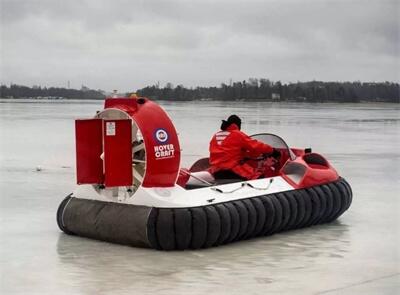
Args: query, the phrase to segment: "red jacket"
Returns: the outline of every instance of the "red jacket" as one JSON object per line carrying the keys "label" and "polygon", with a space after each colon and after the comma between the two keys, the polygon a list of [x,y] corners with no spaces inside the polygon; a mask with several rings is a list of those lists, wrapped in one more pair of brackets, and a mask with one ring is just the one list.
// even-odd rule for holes
{"label": "red jacket", "polygon": [[230,170],[239,175],[247,179],[256,179],[262,174],[256,171],[256,169],[248,164],[240,162],[247,156],[256,157],[264,153],[272,153],[273,149],[272,147],[268,145],[256,140],[241,132],[236,124],[231,124],[226,131],[220,131],[215,134],[211,140],[209,149],[210,153],[210,172],[214,173],[221,170]]}

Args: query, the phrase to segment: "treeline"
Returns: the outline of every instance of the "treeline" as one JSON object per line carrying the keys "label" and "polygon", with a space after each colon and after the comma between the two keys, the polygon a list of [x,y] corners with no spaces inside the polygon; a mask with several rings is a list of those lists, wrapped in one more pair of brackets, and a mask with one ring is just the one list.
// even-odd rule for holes
{"label": "treeline", "polygon": [[[400,103],[400,86],[398,83],[386,82],[382,83],[342,82],[322,82],[318,81],[289,83],[273,82],[267,79],[256,79],[252,78],[247,81],[229,83],[229,85],[223,83],[218,87],[203,87],[187,88],[181,85],[174,87],[171,83],[167,83],[164,88],[158,85],[148,86],[136,91],[138,95],[160,100],[171,100],[175,101],[192,100],[224,100],[228,101],[237,100],[294,101],[317,102],[357,102],[364,101],[391,102]],[[26,98],[75,99],[104,99],[106,96],[102,90],[93,90],[83,86],[80,90],[67,88],[45,87],[36,86],[31,87],[12,84],[9,86],[1,85],[0,90],[0,98]]]}
{"label": "treeline", "polygon": [[355,102],[366,101],[395,102],[399,103],[400,99],[400,88],[398,83],[393,83],[389,82],[379,83],[345,82],[323,82],[317,81],[290,83],[286,84],[279,82],[273,82],[267,79],[249,79],[248,81],[234,82],[228,85],[223,83],[218,87],[205,87],[187,88],[181,85],[175,87],[170,83],[161,88],[157,85],[150,86],[137,90],[138,95],[163,100],[197,100],[202,99],[225,100],[262,100],[285,101],[327,102]]}
{"label": "treeline", "polygon": [[61,99],[65,98],[70,99],[104,99],[105,97],[102,91],[98,90],[93,90],[83,86],[80,90],[63,88],[49,87],[50,88],[37,86],[31,87],[24,86],[12,84],[9,87],[5,85],[1,85],[0,90],[0,98],[44,98]]}

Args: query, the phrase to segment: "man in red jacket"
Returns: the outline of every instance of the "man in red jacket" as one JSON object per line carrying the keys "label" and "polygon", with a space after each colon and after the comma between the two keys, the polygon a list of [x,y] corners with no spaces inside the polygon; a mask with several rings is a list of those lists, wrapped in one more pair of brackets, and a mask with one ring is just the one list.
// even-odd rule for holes
{"label": "man in red jacket", "polygon": [[222,120],[221,130],[215,134],[210,142],[209,150],[210,154],[209,163],[210,161],[210,167],[209,171],[217,178],[239,178],[245,180],[258,179],[263,173],[245,162],[245,157],[257,157],[264,154],[270,154],[273,156],[279,156],[279,152],[270,146],[252,138],[240,131],[241,127],[241,119],[236,115],[231,115],[226,121]]}

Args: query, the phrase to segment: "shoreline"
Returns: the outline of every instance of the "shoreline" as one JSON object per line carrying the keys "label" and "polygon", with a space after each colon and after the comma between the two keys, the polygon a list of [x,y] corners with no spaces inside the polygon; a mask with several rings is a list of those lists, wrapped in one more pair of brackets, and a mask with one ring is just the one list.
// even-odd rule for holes
{"label": "shoreline", "polygon": [[[209,98],[193,99],[188,100],[180,99],[179,100],[173,99],[166,99],[150,98],[151,100],[165,102],[177,102],[175,103],[184,102],[230,102],[228,103],[237,102],[258,102],[281,103],[292,103],[315,104],[337,103],[340,104],[400,104],[400,99],[396,102],[391,101],[373,100],[346,101],[330,100],[319,101],[301,100],[292,99],[284,100],[262,99],[241,99],[229,100]],[[39,101],[100,101],[105,100],[105,96],[104,98],[65,98],[27,97],[12,98],[6,97],[0,97],[0,100],[10,100],[18,101],[16,100]]]}

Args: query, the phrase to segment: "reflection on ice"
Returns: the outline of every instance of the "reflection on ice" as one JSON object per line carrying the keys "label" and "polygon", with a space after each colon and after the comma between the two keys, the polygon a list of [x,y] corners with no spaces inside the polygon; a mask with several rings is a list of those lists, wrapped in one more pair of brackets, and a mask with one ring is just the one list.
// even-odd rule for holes
{"label": "reflection on ice", "polygon": [[[291,271],[307,268],[327,260],[342,259],[349,249],[350,245],[347,226],[337,221],[331,224],[287,232],[268,237],[234,243],[216,248],[194,251],[180,251],[166,252],[147,249],[133,248],[95,241],[83,238],[60,234],[57,243],[57,252],[63,270],[68,273],[71,280],[81,280],[95,282],[99,284],[83,284],[80,291],[84,293],[99,292],[112,292],[115,288],[134,291],[139,290],[143,292],[154,290],[154,282],[151,278],[155,279],[159,288],[173,289],[189,287],[194,282],[206,280],[208,285],[217,285],[226,278],[227,274],[235,274],[237,279],[255,276],[256,280],[260,283],[270,283],[277,278],[264,278],[265,273],[288,272],[282,279],[289,275]],[[117,281],[110,280],[110,275],[119,277]],[[265,271],[259,273],[260,268]]]}

